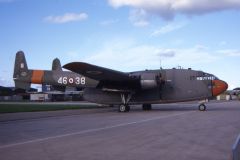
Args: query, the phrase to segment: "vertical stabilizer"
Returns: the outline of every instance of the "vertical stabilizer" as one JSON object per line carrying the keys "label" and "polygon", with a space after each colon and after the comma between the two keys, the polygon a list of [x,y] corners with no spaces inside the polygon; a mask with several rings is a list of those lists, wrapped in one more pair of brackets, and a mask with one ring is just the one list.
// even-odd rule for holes
{"label": "vertical stabilizer", "polygon": [[28,90],[30,87],[29,75],[28,75],[29,73],[27,64],[24,53],[23,51],[18,51],[16,54],[14,69],[14,71],[13,78],[15,82],[15,86],[16,88],[20,88]]}
{"label": "vertical stabilizer", "polygon": [[14,73],[13,78],[16,78],[22,74],[24,74],[25,71],[25,74],[28,70],[28,68],[25,57],[24,52],[20,51],[16,53],[15,64],[14,69]]}
{"label": "vertical stabilizer", "polygon": [[60,61],[58,58],[55,58],[52,63],[52,70],[58,71],[62,71],[62,69]]}
{"label": "vertical stabilizer", "polygon": [[[56,57],[53,61],[52,66],[52,70],[55,71],[60,71],[61,73],[62,69],[62,68],[60,60],[57,58]],[[51,90],[53,90],[56,91],[54,90],[65,92],[66,88],[66,86],[52,85],[51,88]]]}
{"label": "vertical stabilizer", "polygon": [[[57,58],[55,58],[52,63],[52,71],[62,71],[61,63],[59,59]],[[66,87],[65,86],[53,85],[49,88],[51,88],[51,90],[55,90],[65,92]]]}

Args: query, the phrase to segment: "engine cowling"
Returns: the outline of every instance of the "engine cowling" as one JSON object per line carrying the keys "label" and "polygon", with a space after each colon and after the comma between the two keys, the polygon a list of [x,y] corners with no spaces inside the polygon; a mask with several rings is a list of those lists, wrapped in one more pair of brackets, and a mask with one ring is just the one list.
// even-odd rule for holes
{"label": "engine cowling", "polygon": [[141,85],[141,88],[144,89],[152,89],[157,87],[158,85],[156,80],[154,79],[155,80],[147,79],[141,79],[141,83],[140,81]]}
{"label": "engine cowling", "polygon": [[141,79],[140,81],[142,90],[143,89],[152,89],[160,86],[161,78],[161,76],[155,73],[145,73],[141,75]]}

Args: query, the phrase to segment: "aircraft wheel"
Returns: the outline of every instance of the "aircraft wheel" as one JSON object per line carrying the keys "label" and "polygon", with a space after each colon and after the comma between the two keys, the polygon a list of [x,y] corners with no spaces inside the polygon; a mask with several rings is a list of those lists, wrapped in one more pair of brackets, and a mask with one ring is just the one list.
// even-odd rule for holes
{"label": "aircraft wheel", "polygon": [[119,106],[119,112],[129,112],[130,110],[130,106],[122,104]]}
{"label": "aircraft wheel", "polygon": [[198,108],[200,112],[201,111],[205,111],[206,110],[206,106],[204,104],[200,104]]}
{"label": "aircraft wheel", "polygon": [[151,104],[143,104],[142,106],[143,110],[151,110],[152,108]]}
{"label": "aircraft wheel", "polygon": [[126,112],[129,112],[130,110],[130,106],[128,105],[126,105]]}

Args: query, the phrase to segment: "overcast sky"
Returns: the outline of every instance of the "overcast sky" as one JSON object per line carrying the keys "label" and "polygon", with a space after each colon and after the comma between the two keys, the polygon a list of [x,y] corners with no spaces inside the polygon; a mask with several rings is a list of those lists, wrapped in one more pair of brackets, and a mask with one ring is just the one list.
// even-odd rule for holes
{"label": "overcast sky", "polygon": [[60,58],[62,65],[74,61],[82,61],[121,71],[131,71],[149,69],[158,69],[160,66],[160,61],[163,68],[171,68],[179,66],[200,70],[215,74],[218,77],[228,82],[230,88],[240,86],[240,0],[187,0],[43,0],[39,1],[31,0],[0,0],[0,85],[11,86],[14,84],[12,78],[15,55],[18,50],[24,50],[29,68],[51,70],[52,60],[57,57]]}

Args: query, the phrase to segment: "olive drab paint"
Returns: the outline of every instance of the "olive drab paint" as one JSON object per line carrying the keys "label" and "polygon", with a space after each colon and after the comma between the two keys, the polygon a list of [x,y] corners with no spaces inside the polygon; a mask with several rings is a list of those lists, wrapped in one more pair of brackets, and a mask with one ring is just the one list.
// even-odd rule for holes
{"label": "olive drab paint", "polygon": [[[17,88],[28,89],[31,83],[40,84],[46,84],[51,85],[57,89],[68,86],[84,88],[83,97],[86,101],[102,104],[119,105],[119,111],[129,111],[129,104],[143,104],[143,109],[151,108],[151,104],[166,103],[199,100],[203,100],[220,94],[225,91],[228,87],[227,83],[219,79],[215,76],[206,72],[189,69],[167,69],[149,70],[130,72],[121,72],[98,66],[82,62],[73,62],[65,65],[62,67],[70,71],[63,71],[59,59],[55,59],[53,62],[52,70],[29,70],[25,58],[23,51],[19,51],[16,56],[13,79]],[[200,111],[203,107],[205,111],[205,105],[201,104],[199,107]]]}

